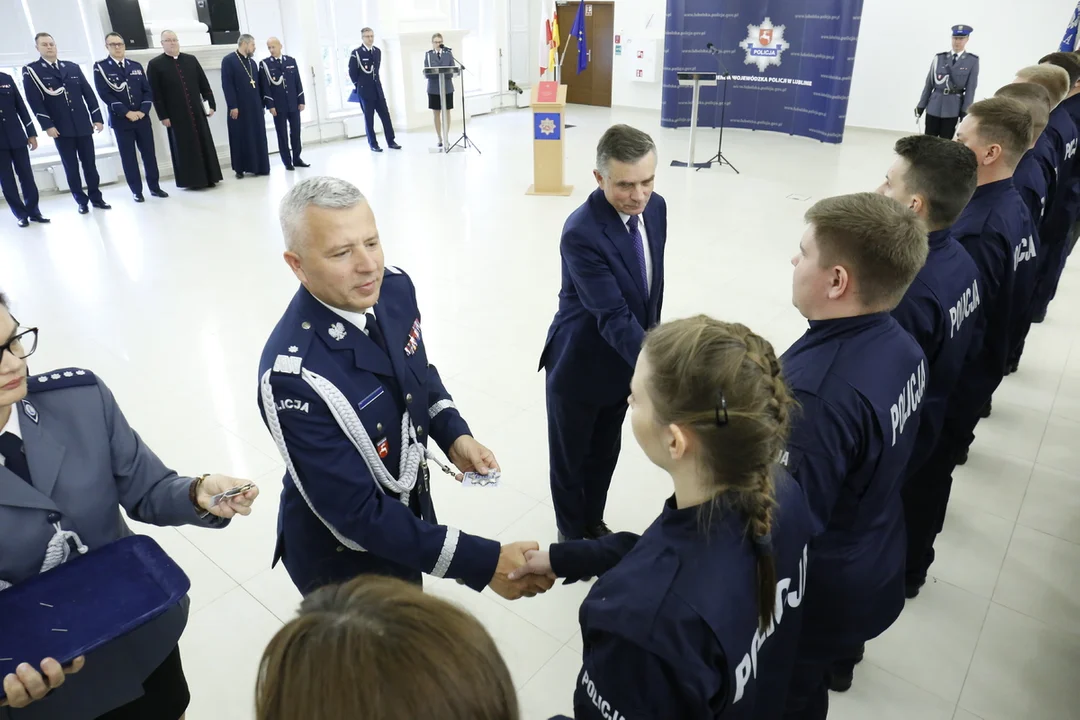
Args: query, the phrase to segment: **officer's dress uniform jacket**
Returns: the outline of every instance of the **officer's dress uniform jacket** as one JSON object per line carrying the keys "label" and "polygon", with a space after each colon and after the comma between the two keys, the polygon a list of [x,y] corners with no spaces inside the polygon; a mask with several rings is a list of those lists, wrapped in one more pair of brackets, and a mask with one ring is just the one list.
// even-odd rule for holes
{"label": "officer's dress uniform jacket", "polygon": [[[125,58],[120,63],[110,57],[94,64],[94,78],[97,91],[108,110],[109,124],[115,132],[125,178],[132,192],[139,195],[142,191],[142,184],[136,152],[136,146],[143,157],[147,182],[152,190],[159,190],[159,173],[150,114],[153,100],[150,86],[142,64]],[[141,112],[146,116],[134,122],[126,117],[127,113],[133,111]]]}
{"label": "officer's dress uniform jacket", "polygon": [[378,304],[373,309],[387,346],[386,352],[362,330],[300,288],[268,341],[260,363],[259,405],[265,422],[287,465],[281,501],[275,562],[282,558],[296,586],[306,594],[325,584],[344,582],[361,573],[376,572],[418,582],[422,573],[459,579],[479,592],[492,580],[501,547],[498,543],[436,524],[425,454],[429,434],[446,452],[457,438],[470,432],[434,366],[428,363],[413,284],[407,274],[387,266]]}
{"label": "officer's dress uniform jacket", "polygon": [[979,71],[979,59],[977,55],[965,52],[959,53],[959,57],[954,61],[952,51],[946,51],[935,55],[925,81],[923,90],[917,107],[936,117],[953,118],[963,116],[974,101]]}

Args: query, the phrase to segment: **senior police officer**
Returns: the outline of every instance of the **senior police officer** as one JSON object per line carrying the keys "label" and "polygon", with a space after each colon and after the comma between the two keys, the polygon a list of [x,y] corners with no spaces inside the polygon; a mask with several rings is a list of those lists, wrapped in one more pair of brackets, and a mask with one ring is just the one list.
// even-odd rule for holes
{"label": "senior police officer", "polygon": [[110,33],[104,38],[110,57],[95,63],[93,73],[98,93],[108,109],[110,126],[114,130],[125,178],[136,202],[144,202],[142,179],[136,154],[136,146],[142,156],[151,195],[161,198],[169,197],[160,187],[152,125],[148,115],[152,106],[151,90],[142,64],[125,58],[126,46],[123,37],[117,33]]}
{"label": "senior police officer", "polygon": [[[10,75],[0,72],[0,188],[20,227],[28,227],[30,220],[41,223],[51,222],[41,215],[38,205],[39,196],[30,161],[29,150],[37,150],[38,144],[35,127],[14,80]],[[22,189],[22,197],[18,191],[20,184]]]}
{"label": "senior police officer", "polygon": [[973,28],[966,25],[957,25],[952,28],[952,50],[938,53],[933,60],[925,82],[923,91],[915,111],[916,119],[926,112],[925,134],[952,140],[958,122],[963,119],[974,99],[979,71],[979,56],[964,51]]}
{"label": "senior police officer", "polygon": [[[99,189],[100,178],[96,166],[93,133],[102,131],[104,127],[98,100],[77,63],[58,61],[55,40],[47,33],[38,33],[34,41],[41,56],[39,60],[23,67],[23,84],[28,103],[33,110],[42,129],[53,139],[61,158],[69,188],[78,205],[80,215],[89,213],[88,204],[100,209],[110,209]],[[80,162],[86,182],[85,193],[79,168]]]}
{"label": "senior police officer", "polygon": [[298,64],[294,58],[282,54],[282,43],[275,37],[270,37],[266,43],[271,56],[260,62],[260,79],[263,90],[263,103],[273,117],[277,136],[280,157],[287,170],[293,170],[295,166],[310,167],[301,158],[301,114],[305,108],[303,86]]}
{"label": "senior police officer", "polygon": [[362,31],[363,44],[353,52],[350,58],[348,70],[354,87],[350,100],[361,104],[364,113],[366,133],[369,145],[372,151],[381,152],[375,132],[374,117],[377,111],[381,121],[387,145],[392,149],[402,149],[395,141],[395,134],[380,76],[382,50],[374,46],[374,30],[366,26]]}
{"label": "senior police officer", "polygon": [[429,434],[461,471],[486,475],[500,469],[492,452],[475,440],[427,356],[413,281],[401,270],[386,266],[373,212],[356,186],[338,178],[316,177],[297,184],[281,201],[280,217],[287,248],[284,258],[302,284],[267,342],[261,358],[258,397],[263,418],[286,464],[274,563],[282,558],[293,582],[304,593],[366,573],[392,575],[419,584],[423,573],[455,578],[479,592],[487,585],[508,599],[544,591],[553,581],[534,577],[511,582],[507,574],[525,563],[524,550],[539,548],[535,542],[504,545],[436,524],[429,482],[427,441]]}

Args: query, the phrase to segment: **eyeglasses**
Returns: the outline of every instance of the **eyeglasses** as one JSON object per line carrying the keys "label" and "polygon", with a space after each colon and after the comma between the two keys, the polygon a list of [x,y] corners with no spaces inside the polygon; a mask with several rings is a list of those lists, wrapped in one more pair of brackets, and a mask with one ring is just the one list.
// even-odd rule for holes
{"label": "eyeglasses", "polygon": [[109,42],[111,43],[107,43],[107,47],[113,48],[126,47],[126,43],[122,42]]}
{"label": "eyeglasses", "polygon": [[3,361],[4,352],[9,352],[17,359],[25,359],[34,353],[36,350],[38,338],[38,328],[17,328],[17,334],[13,337],[5,344],[0,347],[0,362]]}

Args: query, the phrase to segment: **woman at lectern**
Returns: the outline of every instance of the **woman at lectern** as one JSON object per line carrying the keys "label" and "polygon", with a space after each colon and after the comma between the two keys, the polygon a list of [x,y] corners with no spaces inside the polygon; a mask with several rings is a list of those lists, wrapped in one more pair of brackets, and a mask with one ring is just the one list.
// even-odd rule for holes
{"label": "woman at lectern", "polygon": [[[432,49],[425,54],[424,68],[439,67],[451,67],[457,64],[450,48],[444,47],[442,34],[437,33],[432,36]],[[433,112],[435,129],[438,137],[438,146],[443,147],[444,138],[442,128],[442,108],[438,75],[427,76],[427,90],[429,98],[429,107]],[[451,78],[448,74],[445,78],[445,87],[446,109],[451,111],[454,107],[453,100],[454,86]]]}

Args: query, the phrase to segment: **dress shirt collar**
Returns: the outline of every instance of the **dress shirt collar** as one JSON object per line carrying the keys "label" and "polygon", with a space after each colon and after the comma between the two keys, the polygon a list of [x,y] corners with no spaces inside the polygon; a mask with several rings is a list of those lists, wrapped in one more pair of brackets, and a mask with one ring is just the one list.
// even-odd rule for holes
{"label": "dress shirt collar", "polygon": [[366,334],[367,313],[374,315],[374,309],[370,309],[364,313],[359,313],[340,309],[332,306],[324,302],[320,299],[312,295],[316,300],[338,316],[348,321],[356,327]]}
{"label": "dress shirt collar", "polygon": [[22,439],[20,422],[19,417],[19,403],[11,404],[9,417],[3,428],[0,428],[0,435],[9,432]]}
{"label": "dress shirt collar", "polygon": [[[625,228],[631,216],[618,211],[618,213]],[[639,223],[639,228],[644,228],[644,211],[638,215]]]}

